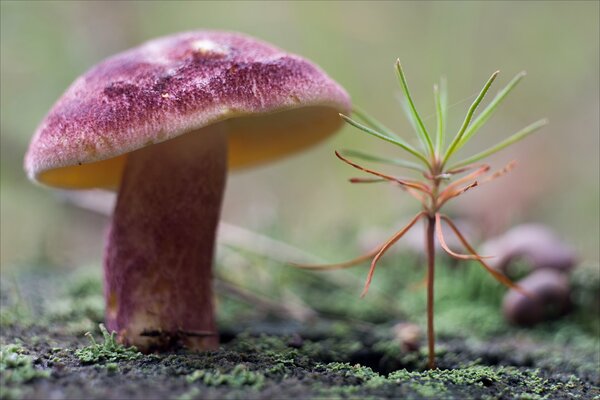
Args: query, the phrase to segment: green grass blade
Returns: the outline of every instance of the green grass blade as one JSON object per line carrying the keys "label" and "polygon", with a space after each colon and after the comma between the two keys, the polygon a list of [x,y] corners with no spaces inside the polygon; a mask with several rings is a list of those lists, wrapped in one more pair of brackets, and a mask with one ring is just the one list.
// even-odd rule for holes
{"label": "green grass blade", "polygon": [[434,85],[434,97],[436,110],[437,126],[435,146],[435,155],[441,155],[444,143],[446,122],[447,108],[447,93],[446,82],[444,78],[442,78],[439,87],[436,85]]}
{"label": "green grass blade", "polygon": [[401,137],[371,116],[365,111],[363,109],[353,105],[353,113],[361,120],[376,130],[389,136],[394,137]]}
{"label": "green grass blade", "polygon": [[448,170],[454,169],[474,163],[499,151],[516,142],[521,140],[530,134],[534,132],[547,124],[549,120],[543,119],[535,122],[524,128],[520,131],[514,134],[505,140],[488,149],[483,151],[460,162],[451,166]]}
{"label": "green grass blade", "polygon": [[350,150],[343,150],[342,154],[346,156],[361,159],[367,161],[393,165],[422,172],[426,171],[419,165],[415,163],[408,161],[400,159],[395,159],[382,157],[369,154],[360,151]]}
{"label": "green grass blade", "polygon": [[458,144],[461,140],[466,130],[469,125],[473,115],[476,109],[481,102],[485,96],[491,85],[498,75],[499,71],[497,71],[492,74],[475,100],[470,106],[464,121],[459,131],[451,143],[444,157],[442,164],[445,164],[447,161],[457,149]]}
{"label": "green grass blade", "polygon": [[416,157],[423,161],[425,165],[429,167],[428,161],[424,155],[403,140],[399,138],[394,138],[379,132],[373,129],[361,124],[347,116],[343,114],[339,114],[346,122],[363,131],[371,135],[379,138],[394,144],[402,148],[412,154]]}
{"label": "green grass blade", "polygon": [[411,114],[417,128],[416,130],[419,137],[428,152],[433,156],[434,152],[433,144],[431,138],[424,125],[417,111],[409,91],[406,79],[399,58],[396,62],[396,69],[403,93],[408,102]]}
{"label": "green grass blade", "polygon": [[457,147],[457,150],[461,148],[487,121],[492,115],[502,101],[522,79],[526,75],[525,71],[522,71],[513,78],[508,84],[508,85],[499,92],[490,103],[475,119],[465,132]]}

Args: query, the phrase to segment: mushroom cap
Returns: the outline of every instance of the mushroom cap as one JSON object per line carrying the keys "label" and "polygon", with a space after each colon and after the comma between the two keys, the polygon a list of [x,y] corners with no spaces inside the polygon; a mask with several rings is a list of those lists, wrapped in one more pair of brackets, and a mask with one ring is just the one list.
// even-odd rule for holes
{"label": "mushroom cap", "polygon": [[510,289],[505,296],[503,302],[503,312],[506,319],[511,323],[524,326],[533,325],[542,321],[558,317],[566,312],[570,304],[570,286],[568,278],[565,273],[551,269],[540,269],[533,272],[518,283],[521,288],[531,294],[531,297],[527,297],[522,293],[514,289]]}
{"label": "mushroom cap", "polygon": [[351,106],[348,94],[316,65],[296,55],[287,53],[267,43],[239,33],[211,31],[192,31],[159,38],[104,60],[76,80],[56,103],[38,127],[25,158],[25,169],[30,179],[46,185],[65,188],[97,188],[116,189],[119,184],[127,153],[195,131],[199,134],[210,134],[208,127],[223,128],[228,137],[230,167],[236,169],[269,161],[310,146],[328,136],[343,124],[337,113],[350,111]]}
{"label": "mushroom cap", "polygon": [[533,270],[545,268],[566,272],[572,270],[576,264],[577,260],[575,252],[567,245],[549,228],[540,224],[524,224],[515,227],[498,237],[484,243],[481,250],[482,254],[487,254],[496,256],[488,261],[489,265],[506,273],[514,259],[524,259]]}

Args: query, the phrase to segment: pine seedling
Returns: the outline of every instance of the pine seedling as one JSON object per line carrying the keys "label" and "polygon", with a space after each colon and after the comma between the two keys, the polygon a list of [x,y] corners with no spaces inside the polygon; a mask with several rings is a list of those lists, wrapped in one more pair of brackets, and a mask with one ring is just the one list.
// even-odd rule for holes
{"label": "pine seedling", "polygon": [[[366,183],[387,182],[398,186],[421,203],[422,209],[405,226],[386,241],[367,254],[343,263],[324,265],[295,265],[301,268],[316,270],[326,270],[347,268],[371,260],[370,268],[361,297],[367,295],[379,258],[422,218],[426,221],[425,245],[427,258],[427,300],[428,366],[435,369],[434,301],[434,277],[435,265],[434,242],[436,236],[443,250],[452,257],[462,260],[475,260],[502,284],[528,295],[502,273],[491,267],[484,260],[489,257],[480,256],[449,217],[441,213],[442,207],[449,201],[483,184],[491,181],[509,172],[515,165],[514,161],[509,163],[503,168],[489,175],[490,166],[481,160],[522,139],[548,123],[545,119],[534,122],[496,145],[474,155],[451,163],[453,157],[479,130],[493,114],[504,99],[525,76],[523,71],[508,83],[475,118],[475,113],[499,72],[493,73],[471,105],[461,126],[450,142],[446,145],[447,97],[445,80],[434,86],[434,97],[437,121],[435,135],[430,134],[414,105],[401,64],[398,59],[395,66],[405,101],[404,108],[421,144],[421,149],[413,146],[362,110],[355,108],[353,112],[356,119],[340,114],[345,121],[361,131],[395,145],[413,160],[386,158],[357,151],[336,151],[335,155],[343,162],[372,176],[351,178],[350,183]],[[402,167],[417,171],[424,177],[420,180],[401,178],[367,168],[355,162],[350,158]],[[460,254],[448,248],[442,228],[442,222],[448,225],[469,254]]]}

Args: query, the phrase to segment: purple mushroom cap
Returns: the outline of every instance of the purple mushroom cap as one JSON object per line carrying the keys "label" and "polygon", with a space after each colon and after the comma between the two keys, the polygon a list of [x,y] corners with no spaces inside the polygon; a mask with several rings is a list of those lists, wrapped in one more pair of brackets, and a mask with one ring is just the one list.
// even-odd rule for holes
{"label": "purple mushroom cap", "polygon": [[32,180],[51,186],[66,188],[118,188],[127,153],[217,123],[224,124],[228,135],[228,159],[230,168],[238,168],[268,161],[309,146],[336,131],[343,124],[337,113],[348,113],[351,107],[348,93],[313,63],[249,36],[237,33],[213,31],[193,31],[155,39],[109,58],[94,67],[77,79],[51,109],[36,131],[25,160],[25,169]]}
{"label": "purple mushroom cap", "polygon": [[482,253],[495,256],[487,262],[493,267],[506,273],[514,260],[521,259],[525,260],[533,270],[546,268],[568,273],[576,264],[577,260],[574,250],[567,245],[548,227],[538,224],[524,224],[513,228],[504,234],[488,241],[482,247]]}

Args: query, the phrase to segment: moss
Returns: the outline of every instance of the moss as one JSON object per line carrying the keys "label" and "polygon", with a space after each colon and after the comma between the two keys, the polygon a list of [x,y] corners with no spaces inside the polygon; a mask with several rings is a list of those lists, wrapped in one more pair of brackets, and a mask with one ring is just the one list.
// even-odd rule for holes
{"label": "moss", "polygon": [[341,360],[345,360],[349,359],[351,355],[362,348],[363,348],[363,344],[356,340],[348,339],[342,340],[331,338],[327,338],[320,341],[315,341],[305,340],[299,352],[303,355],[312,359],[327,361]]}
{"label": "moss", "polygon": [[488,386],[501,379],[499,372],[491,367],[475,365],[464,368],[449,370],[435,370],[422,373],[428,379],[433,379],[457,385],[469,385]]}
{"label": "moss", "polygon": [[179,395],[176,399],[177,400],[192,400],[197,398],[201,394],[201,390],[197,387],[192,387],[192,388],[185,392]]}
{"label": "moss", "polygon": [[360,396],[356,395],[367,390],[377,389],[386,383],[386,378],[375,372],[371,368],[363,366],[359,364],[352,365],[348,363],[333,362],[325,364],[316,364],[315,371],[322,371],[336,382],[340,377],[343,384],[339,385],[333,385],[329,387],[320,387],[318,391],[321,396],[328,398],[340,397],[341,398],[348,397],[357,398],[355,397],[365,398],[364,393]]}
{"label": "moss", "polygon": [[371,388],[380,386],[386,382],[385,378],[372,370],[371,368],[363,366],[359,364],[353,365],[346,363],[333,362],[325,365],[318,365],[317,368],[320,367],[331,373],[341,376],[355,378],[359,384],[364,385]]}
{"label": "moss", "polygon": [[[477,264],[471,263],[454,267],[440,263],[436,271],[435,314],[435,325],[438,336],[443,335],[449,336],[462,335],[467,329],[470,336],[487,337],[507,329],[499,309],[502,299],[506,289],[493,278]],[[412,270],[408,269],[406,279],[407,285],[395,296],[400,304],[403,304],[410,320],[419,321],[424,327],[426,319],[426,297],[423,292],[410,289],[411,282],[422,279],[422,270]]]}
{"label": "moss", "polygon": [[[410,372],[406,370],[399,370],[389,375],[387,379],[398,384],[406,384],[417,393],[424,397],[440,397],[442,393],[447,391],[454,387],[464,388],[468,387],[472,389],[478,387],[484,390],[488,387],[495,386],[499,389],[505,388],[512,398],[520,398],[539,399],[557,392],[563,389],[566,385],[549,385],[548,380],[541,376],[539,370],[520,370],[514,367],[495,367],[475,365],[449,370],[429,370],[421,372]],[[573,388],[576,382],[571,382]]]}
{"label": "moss", "polygon": [[204,369],[195,371],[187,376],[186,379],[188,383],[193,383],[199,381],[208,386],[229,386],[233,388],[250,387],[254,389],[260,389],[263,385],[265,381],[265,377],[263,374],[251,371],[243,364],[238,364],[229,372],[222,372],[218,370],[208,370]]}
{"label": "moss", "polygon": [[142,354],[134,347],[126,347],[116,342],[115,332],[109,333],[102,323],[99,325],[103,336],[103,343],[97,343],[90,333],[85,334],[89,337],[91,343],[90,345],[75,351],[75,356],[84,364],[93,364],[105,362],[113,363],[117,361],[128,361],[135,360],[142,357]]}
{"label": "moss", "polygon": [[24,305],[20,304],[12,304],[14,305],[7,306],[0,308],[0,328],[6,328],[18,325],[21,326],[28,326],[31,322],[30,313]]}
{"label": "moss", "polygon": [[446,393],[446,388],[441,383],[435,382],[428,382],[426,383],[421,383],[417,384],[413,383],[410,385],[411,389],[415,391],[417,394],[426,398],[440,398],[445,391]]}
{"label": "moss", "polygon": [[107,372],[112,373],[118,372],[119,368],[119,366],[117,363],[111,362],[112,363],[107,363],[105,366]]}
{"label": "moss", "polygon": [[19,287],[16,281],[10,285],[5,281],[0,281],[0,328],[9,328],[15,326],[27,327],[33,323],[33,319],[30,308],[24,300],[20,292]]}
{"label": "moss", "polygon": [[99,268],[88,269],[83,269],[74,274],[66,288],[66,292],[70,297],[75,298],[91,297],[95,296],[102,295],[102,280],[99,272]]}
{"label": "moss", "polygon": [[48,378],[50,375],[50,371],[40,370],[34,367],[33,362],[33,357],[26,354],[26,349],[17,344],[4,345],[0,349],[0,373],[2,386],[6,385],[27,383],[35,379],[42,378]]}
{"label": "moss", "polygon": [[265,373],[270,376],[278,376],[282,378],[286,378],[288,374],[288,371],[295,367],[295,363],[293,359],[287,358],[283,356],[274,355],[269,363],[271,366],[265,370]]}
{"label": "moss", "polygon": [[29,390],[26,385],[38,379],[45,379],[51,377],[51,371],[38,369],[34,365],[34,357],[25,353],[29,352],[19,344],[9,344],[0,346],[0,398],[4,400],[22,399]]}
{"label": "moss", "polygon": [[336,360],[348,360],[356,352],[364,348],[362,343],[351,336],[343,339],[331,337],[316,341],[312,340],[303,340],[301,345],[290,345],[293,341],[291,336],[254,335],[244,332],[226,346],[228,350],[248,354],[259,354],[266,357],[269,357],[270,361],[276,369],[282,369],[275,364],[287,364],[291,361],[301,358],[328,362]]}
{"label": "moss", "polygon": [[65,333],[72,334],[78,334],[95,330],[98,325],[104,318],[104,310],[105,306],[101,288],[102,283],[99,275],[90,271],[89,269],[84,269],[67,280],[66,284],[59,287],[60,296],[44,303],[44,324],[50,325],[54,324],[58,324],[64,327]]}
{"label": "moss", "polygon": [[384,339],[378,341],[374,343],[372,347],[374,351],[382,353],[384,356],[392,358],[400,358],[404,352],[401,347],[401,343],[395,339]]}

